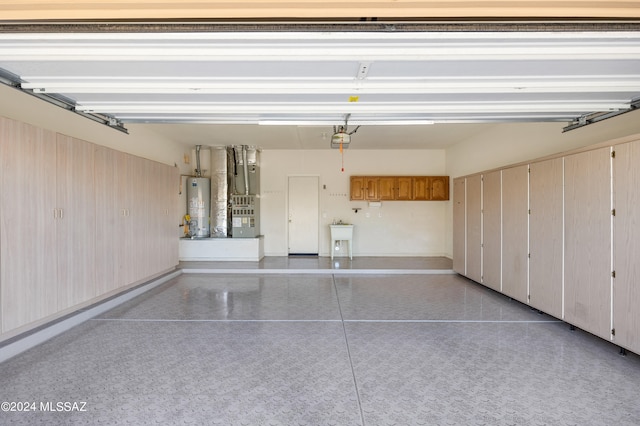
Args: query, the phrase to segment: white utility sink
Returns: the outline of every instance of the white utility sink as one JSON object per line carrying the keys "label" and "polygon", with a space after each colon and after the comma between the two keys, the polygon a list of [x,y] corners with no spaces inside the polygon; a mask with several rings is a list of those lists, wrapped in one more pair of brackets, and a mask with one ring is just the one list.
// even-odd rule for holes
{"label": "white utility sink", "polygon": [[334,256],[335,246],[337,241],[348,241],[348,248],[349,258],[352,259],[352,247],[353,225],[339,224],[330,225],[331,235],[331,244],[330,248],[331,252],[331,260]]}

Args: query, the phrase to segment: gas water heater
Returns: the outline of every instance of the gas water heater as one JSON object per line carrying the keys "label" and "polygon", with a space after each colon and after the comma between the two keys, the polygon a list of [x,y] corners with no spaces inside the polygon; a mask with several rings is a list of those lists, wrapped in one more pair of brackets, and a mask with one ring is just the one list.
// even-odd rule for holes
{"label": "gas water heater", "polygon": [[189,224],[189,230],[188,234],[193,238],[206,238],[210,236],[210,179],[199,177],[191,177],[187,179],[187,212],[190,217]]}

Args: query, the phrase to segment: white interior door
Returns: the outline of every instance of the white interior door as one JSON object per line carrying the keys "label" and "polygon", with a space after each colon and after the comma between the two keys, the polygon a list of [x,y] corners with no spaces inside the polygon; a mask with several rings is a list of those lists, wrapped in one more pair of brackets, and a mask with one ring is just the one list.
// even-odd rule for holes
{"label": "white interior door", "polygon": [[288,236],[289,254],[318,254],[319,240],[319,178],[316,176],[294,176],[289,177],[288,188]]}

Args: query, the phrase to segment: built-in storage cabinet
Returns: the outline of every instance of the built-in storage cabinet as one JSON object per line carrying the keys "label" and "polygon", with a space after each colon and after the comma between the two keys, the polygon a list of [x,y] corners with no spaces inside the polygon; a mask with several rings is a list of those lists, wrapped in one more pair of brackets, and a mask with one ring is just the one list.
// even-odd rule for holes
{"label": "built-in storage cabinet", "polygon": [[94,176],[94,145],[84,141],[57,134],[56,169],[56,208],[58,212],[55,224],[56,231],[57,283],[57,309],[62,310],[95,297],[97,293],[95,278],[95,259],[96,226]]}
{"label": "built-in storage cabinet", "polygon": [[444,201],[449,200],[449,176],[433,176],[429,177],[430,189],[430,200],[437,201]]}
{"label": "built-in storage cabinet", "polygon": [[500,291],[501,289],[501,234],[500,230],[501,224],[501,188],[502,182],[501,171],[495,171],[482,175],[482,239],[481,243],[482,247],[482,283],[491,288]]}
{"label": "built-in storage cabinet", "polygon": [[374,201],[444,201],[449,200],[449,176],[350,176],[350,200],[355,201],[359,200]]}
{"label": "built-in storage cabinet", "polygon": [[380,177],[375,180],[377,180],[378,189],[377,194],[378,200],[396,200],[396,177]]}
{"label": "built-in storage cabinet", "polygon": [[[482,195],[482,175],[475,175],[466,179],[466,185],[467,190],[466,205],[466,276],[475,281],[482,282],[482,202],[481,193]],[[460,225],[454,223],[454,228],[459,228]]]}
{"label": "built-in storage cabinet", "polygon": [[396,191],[395,198],[396,200],[405,201],[414,200],[413,185],[415,177],[398,177],[395,179]]}
{"label": "built-in storage cabinet", "polygon": [[379,189],[378,191],[379,181],[377,177],[359,176],[350,176],[350,200],[358,200],[379,201]]}
{"label": "built-in storage cabinet", "polygon": [[534,307],[558,318],[562,318],[563,282],[563,157],[530,164],[529,183],[529,204],[530,208],[529,223],[529,303]]}
{"label": "built-in storage cabinet", "polygon": [[365,200],[365,187],[366,189],[364,177],[360,176],[350,176],[350,200]]}
{"label": "built-in storage cabinet", "polygon": [[633,142],[615,146],[615,156],[612,161],[613,167],[613,192],[615,203],[614,230],[614,266],[615,275],[613,289],[613,327],[615,331],[613,341],[640,354],[640,266],[637,261],[640,247],[640,142]]}
{"label": "built-in storage cabinet", "polygon": [[611,330],[611,170],[610,148],[606,147],[565,157],[565,194],[564,198],[565,210],[565,275],[564,279],[565,295],[565,320],[596,335],[609,339]]}
{"label": "built-in storage cabinet", "polygon": [[165,270],[174,266],[178,256],[177,246],[173,243],[176,237],[176,230],[177,226],[174,222],[177,215],[179,178],[177,169],[165,166],[159,163],[145,161],[147,168],[147,176],[156,176],[156,179],[146,179],[147,190],[146,188],[147,200],[143,213],[149,219],[145,221],[147,227],[146,232],[147,237],[143,242],[143,253],[153,252],[152,248],[157,246],[157,253],[147,258],[147,275],[152,275],[154,271]]}
{"label": "built-in storage cabinet", "polygon": [[[640,140],[615,145],[600,147],[491,172],[454,179],[453,228],[453,263],[455,271],[569,323],[640,354],[640,269],[637,262],[640,252],[640,221],[638,215],[640,204]],[[496,265],[500,265],[500,274],[496,275]]]}
{"label": "built-in storage cabinet", "polygon": [[526,304],[528,300],[528,180],[529,169],[527,164],[517,167],[509,168],[502,171],[502,194],[501,198],[502,206],[502,255],[501,259],[502,273],[502,291],[507,295]]}
{"label": "built-in storage cabinet", "polygon": [[84,304],[100,300],[100,296],[111,294],[130,285],[171,269],[177,264],[177,241],[174,223],[177,206],[177,169],[12,120],[2,118],[0,124],[0,307],[2,333],[26,330],[42,321],[54,318]]}
{"label": "built-in storage cabinet", "polygon": [[94,176],[96,213],[96,259],[95,266],[97,294],[107,294],[123,285],[126,281],[122,271],[127,261],[124,255],[124,242],[125,230],[122,222],[124,218],[122,214],[122,192],[119,186],[119,180],[124,180],[121,175],[125,164],[124,158],[126,154],[101,146],[95,146],[94,160],[95,168]]}
{"label": "built-in storage cabinet", "polygon": [[97,281],[103,292],[108,292],[175,266],[177,257],[176,235],[173,222],[176,216],[178,185],[177,169],[103,147],[96,147],[96,186],[104,188],[101,197],[96,198],[98,214],[102,221],[98,227],[98,259],[118,246],[118,251],[108,260],[98,266],[99,276]]}
{"label": "built-in storage cabinet", "polygon": [[412,200],[423,201],[430,200],[431,198],[430,180],[428,176],[415,176],[411,178],[412,184]]}
{"label": "built-in storage cabinet", "polygon": [[453,189],[454,194],[453,207],[453,270],[459,274],[466,275],[466,188],[466,178],[454,178]]}
{"label": "built-in storage cabinet", "polygon": [[14,329],[55,313],[58,309],[58,289],[56,284],[57,268],[57,255],[56,222],[60,221],[61,214],[56,199],[56,134],[21,122],[5,119],[0,122],[2,129],[0,144],[2,162],[0,170],[0,293],[3,331]]}

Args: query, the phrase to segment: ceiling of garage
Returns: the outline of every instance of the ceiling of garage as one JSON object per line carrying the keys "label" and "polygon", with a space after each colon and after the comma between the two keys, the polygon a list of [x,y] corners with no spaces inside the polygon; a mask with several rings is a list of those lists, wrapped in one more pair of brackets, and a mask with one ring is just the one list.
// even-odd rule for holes
{"label": "ceiling of garage", "polygon": [[390,26],[378,31],[69,32],[48,33],[0,32],[0,68],[6,78],[19,82],[22,89],[38,95],[51,95],[67,101],[79,112],[111,116],[118,125],[143,124],[191,143],[208,143],[214,136],[234,132],[254,138],[264,135],[264,144],[287,148],[289,141],[330,139],[334,126],[347,123],[350,130],[361,124],[358,137],[378,138],[381,149],[390,141],[411,141],[412,148],[428,139],[443,145],[448,140],[460,140],[483,126],[506,122],[571,122],[593,114],[628,110],[640,97],[640,31],[396,31]]}

